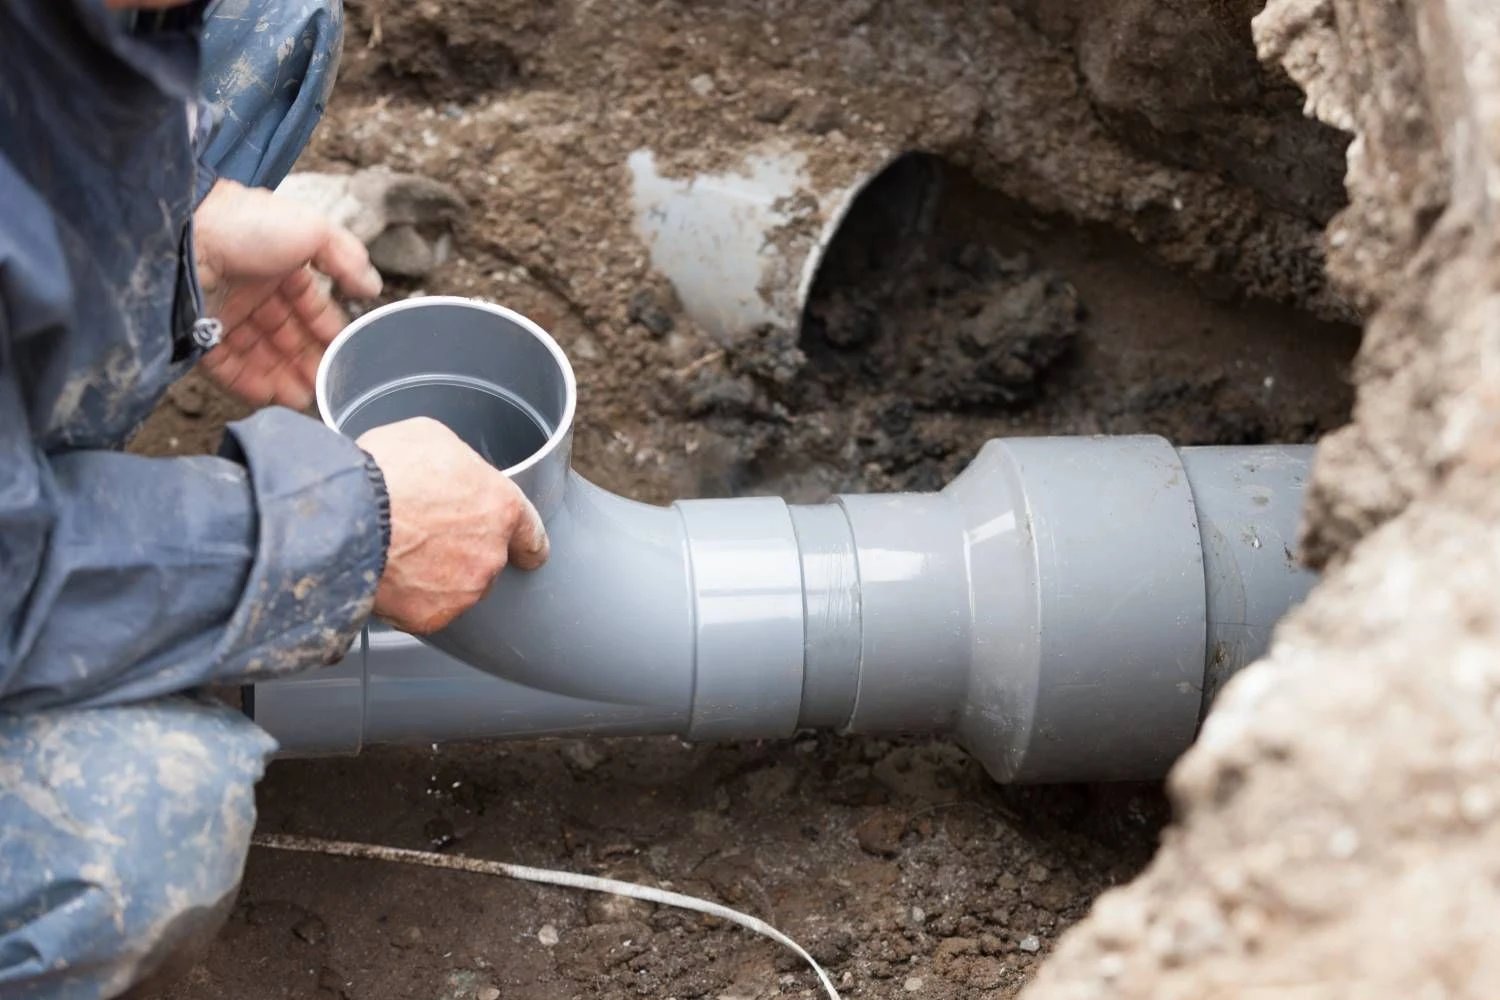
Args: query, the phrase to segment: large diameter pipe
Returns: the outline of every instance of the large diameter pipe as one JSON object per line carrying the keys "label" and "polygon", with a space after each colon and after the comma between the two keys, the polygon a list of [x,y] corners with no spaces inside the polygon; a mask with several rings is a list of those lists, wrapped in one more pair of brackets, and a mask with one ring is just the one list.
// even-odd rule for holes
{"label": "large diameter pipe", "polygon": [[666,509],[639,504],[604,491],[567,469],[576,392],[568,360],[543,330],[507,309],[462,299],[428,297],[383,307],[353,323],[331,347],[319,377],[318,399],[326,420],[348,433],[419,413],[442,420],[521,483],[546,517],[553,555],[540,571],[503,573],[487,598],[425,644],[398,632],[373,628],[357,653],[327,672],[256,686],[252,712],[293,753],[355,752],[365,743],[576,735],[676,734],[693,741],[784,737],[811,727],[855,733],[952,733],[1001,781],[1111,780],[1160,776],[1190,743],[1217,686],[1264,650],[1276,621],[1307,592],[1313,578],[1290,556],[1310,448],[1176,448],[1157,437],[1029,438],[990,441],[963,474],[939,494],[844,495],[822,505],[792,506],[777,498],[681,501]]}
{"label": "large diameter pipe", "polygon": [[836,235],[844,233],[858,203],[865,202],[857,224],[868,245],[891,249],[912,245],[913,237],[930,225],[941,188],[941,174],[936,157],[878,149],[853,149],[847,157],[809,169],[814,144],[786,135],[745,148],[740,159],[718,172],[681,173],[680,164],[660,164],[651,149],[637,149],[627,159],[636,232],[649,253],[653,270],[669,280],[685,313],[721,345],[729,346],[768,327],[797,331],[815,280]]}

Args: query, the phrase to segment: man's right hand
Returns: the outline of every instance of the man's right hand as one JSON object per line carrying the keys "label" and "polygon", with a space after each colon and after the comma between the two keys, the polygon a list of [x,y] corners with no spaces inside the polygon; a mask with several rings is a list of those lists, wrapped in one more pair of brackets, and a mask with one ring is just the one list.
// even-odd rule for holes
{"label": "man's right hand", "polygon": [[527,571],[541,566],[548,559],[548,542],[540,516],[518,487],[484,460],[443,424],[428,418],[415,418],[366,431],[356,443],[375,459],[385,479],[390,502],[391,536],[385,569],[376,593],[375,614],[404,631],[422,635],[442,628],[485,596],[497,574],[509,563]]}

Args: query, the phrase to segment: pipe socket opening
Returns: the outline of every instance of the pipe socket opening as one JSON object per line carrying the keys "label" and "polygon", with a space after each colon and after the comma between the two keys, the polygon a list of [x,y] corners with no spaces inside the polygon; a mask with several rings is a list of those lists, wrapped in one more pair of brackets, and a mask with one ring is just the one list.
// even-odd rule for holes
{"label": "pipe socket opening", "polygon": [[502,307],[463,298],[433,297],[401,301],[376,309],[354,322],[333,342],[320,367],[315,391],[322,420],[347,436],[356,437],[373,428],[419,416],[442,422],[492,465],[516,481],[546,517],[560,498],[570,457],[570,439],[576,404],[576,382],[570,363],[554,339],[529,319]]}
{"label": "pipe socket opening", "polygon": [[912,151],[900,154],[850,189],[822,236],[804,274],[799,291],[803,325],[807,319],[806,310],[811,298],[831,285],[846,285],[857,280],[860,273],[876,268],[898,269],[907,266],[932,232],[943,189],[944,162],[934,154]]}

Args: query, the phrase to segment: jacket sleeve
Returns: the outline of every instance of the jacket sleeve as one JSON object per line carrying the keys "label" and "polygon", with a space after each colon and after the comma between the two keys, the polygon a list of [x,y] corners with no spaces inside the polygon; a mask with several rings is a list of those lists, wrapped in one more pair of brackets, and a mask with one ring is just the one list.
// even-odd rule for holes
{"label": "jacket sleeve", "polygon": [[320,424],[284,410],[268,410],[229,429],[227,458],[150,459],[101,450],[123,436],[173,369],[173,276],[181,277],[191,180],[185,103],[199,79],[192,48],[173,36],[124,38],[99,2],[0,4],[0,519],[0,712],[129,702],[212,684],[254,680],[328,662],[344,654],[369,613],[384,558],[383,485],[362,450]]}
{"label": "jacket sleeve", "polygon": [[385,491],[372,462],[353,443],[291,411],[271,409],[227,429],[228,452],[239,457],[154,459],[104,451],[74,451],[48,457],[33,442],[4,312],[0,309],[0,711],[95,706],[146,699],[209,684],[261,679],[335,661],[345,653],[369,614],[386,552],[380,515]]}
{"label": "jacket sleeve", "polygon": [[205,457],[153,459],[111,452],[74,451],[50,459],[34,448],[18,411],[16,387],[7,374],[0,377],[0,710],[96,706],[151,698],[214,683],[248,682],[332,662],[343,656],[370,613],[385,551],[377,514],[379,486],[362,451],[323,427],[285,410],[268,410],[227,430],[245,462]]}

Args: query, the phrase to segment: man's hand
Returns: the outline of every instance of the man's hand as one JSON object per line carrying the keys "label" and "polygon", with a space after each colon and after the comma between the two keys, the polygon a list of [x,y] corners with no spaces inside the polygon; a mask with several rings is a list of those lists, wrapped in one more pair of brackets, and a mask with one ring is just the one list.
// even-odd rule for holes
{"label": "man's hand", "polygon": [[390,502],[391,537],[385,570],[376,593],[375,613],[408,633],[425,634],[440,629],[480,600],[508,562],[527,570],[538,568],[548,559],[548,541],[538,512],[517,486],[481,458],[444,425],[428,418],[414,418],[368,431],[356,441],[383,471]]}
{"label": "man's hand", "polygon": [[361,240],[303,205],[265,190],[246,188],[232,181],[220,180],[205,199],[195,214],[195,245],[198,270],[210,313],[224,323],[224,339],[203,358],[202,366],[219,384],[254,406],[276,403],[301,411],[311,405],[317,367],[327,345],[343,328],[347,320],[315,272],[333,279],[345,294],[359,298],[378,295],[382,283]]}

